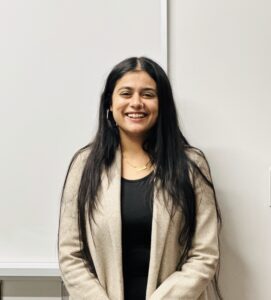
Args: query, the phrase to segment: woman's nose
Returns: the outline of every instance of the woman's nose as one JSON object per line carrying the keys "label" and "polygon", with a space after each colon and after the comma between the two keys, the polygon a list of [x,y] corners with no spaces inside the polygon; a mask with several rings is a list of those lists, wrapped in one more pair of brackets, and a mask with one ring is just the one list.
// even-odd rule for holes
{"label": "woman's nose", "polygon": [[140,95],[136,94],[131,98],[131,106],[138,108],[138,107],[142,107],[142,103]]}

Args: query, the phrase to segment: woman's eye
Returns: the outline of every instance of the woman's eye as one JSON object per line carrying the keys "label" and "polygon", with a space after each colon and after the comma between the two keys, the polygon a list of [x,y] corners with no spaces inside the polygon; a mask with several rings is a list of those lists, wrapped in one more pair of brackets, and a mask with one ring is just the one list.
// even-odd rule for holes
{"label": "woman's eye", "polygon": [[[151,98],[155,96],[155,95],[148,93],[142,94],[144,96],[142,97]],[[119,95],[129,97],[131,96],[131,93],[128,92],[124,92]]]}

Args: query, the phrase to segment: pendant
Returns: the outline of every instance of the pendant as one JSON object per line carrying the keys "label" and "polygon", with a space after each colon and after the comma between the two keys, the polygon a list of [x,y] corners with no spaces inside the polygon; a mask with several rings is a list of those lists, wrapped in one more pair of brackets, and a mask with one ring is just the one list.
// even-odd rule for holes
{"label": "pendant", "polygon": [[147,166],[145,166],[141,168],[136,168],[137,171],[141,171],[147,169]]}

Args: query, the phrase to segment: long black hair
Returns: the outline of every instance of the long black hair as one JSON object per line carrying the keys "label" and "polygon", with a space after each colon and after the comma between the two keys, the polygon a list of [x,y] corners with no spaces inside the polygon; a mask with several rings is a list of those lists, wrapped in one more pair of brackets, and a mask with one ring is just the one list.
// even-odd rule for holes
{"label": "long black hair", "polygon": [[[171,218],[177,209],[180,209],[183,215],[183,224],[178,241],[183,250],[176,271],[180,269],[186,258],[191,247],[196,225],[196,204],[195,193],[189,178],[189,170],[193,173],[197,172],[212,189],[214,193],[218,224],[221,229],[221,216],[217,201],[214,187],[211,180],[207,178],[193,160],[190,159],[185,150],[192,148],[197,150],[204,157],[204,153],[197,148],[191,146],[180,130],[177,112],[169,79],[163,69],[155,62],[149,58],[143,57],[132,57],[122,61],[114,67],[108,76],[101,97],[99,112],[99,120],[98,129],[94,140],[76,152],[72,159],[70,166],[79,153],[88,148],[91,149],[86,161],[82,175],[77,197],[78,205],[78,224],[81,247],[81,254],[90,271],[97,276],[95,268],[87,242],[86,226],[87,222],[85,213],[87,208],[89,218],[93,218],[93,213],[96,206],[97,193],[101,183],[101,177],[103,170],[109,171],[112,164],[115,158],[116,151],[120,143],[119,131],[114,121],[112,112],[108,111],[112,102],[112,95],[117,82],[122,76],[139,68],[149,74],[152,79],[156,82],[159,110],[157,121],[147,134],[142,147],[148,154],[152,162],[155,166],[155,171],[151,177],[151,180],[159,179],[161,189],[167,192],[170,197],[173,209],[171,212]],[[218,299],[222,299],[219,289],[218,284],[219,263],[213,282]],[[70,167],[69,167],[62,191],[62,199],[66,181]]]}

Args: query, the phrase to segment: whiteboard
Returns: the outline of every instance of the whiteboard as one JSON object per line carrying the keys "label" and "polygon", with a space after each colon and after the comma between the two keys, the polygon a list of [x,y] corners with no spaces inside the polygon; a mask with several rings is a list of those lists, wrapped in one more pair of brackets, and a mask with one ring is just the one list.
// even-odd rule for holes
{"label": "whiteboard", "polygon": [[100,95],[108,73],[115,64],[130,56],[149,56],[166,68],[165,47],[166,26],[165,1],[149,0],[88,1],[54,0],[47,1],[27,0],[6,0],[0,2],[0,32],[1,36],[0,69],[1,133],[0,177],[1,183],[0,216],[0,263],[57,263],[57,235],[59,210],[61,191],[68,165],[74,153],[91,140],[96,129]]}

